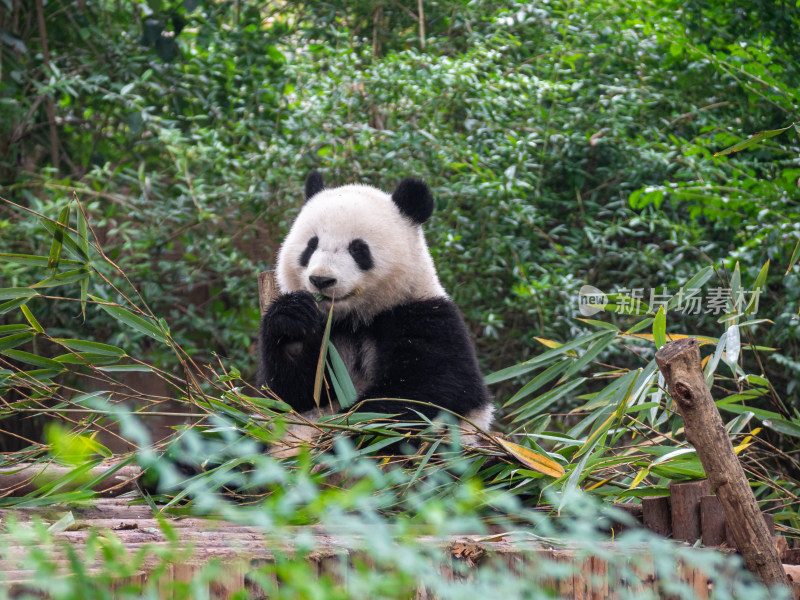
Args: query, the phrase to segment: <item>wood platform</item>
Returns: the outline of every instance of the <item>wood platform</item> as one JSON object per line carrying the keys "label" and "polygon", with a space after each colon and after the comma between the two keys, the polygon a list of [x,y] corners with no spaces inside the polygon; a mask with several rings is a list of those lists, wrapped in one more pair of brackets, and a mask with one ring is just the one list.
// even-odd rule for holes
{"label": "wood platform", "polygon": [[[280,539],[271,539],[261,529],[212,520],[192,518],[168,520],[170,533],[166,533],[147,504],[132,504],[124,498],[103,498],[84,508],[53,507],[32,509],[0,510],[0,520],[4,532],[10,518],[29,525],[38,519],[46,525],[70,523],[63,530],[54,532],[52,547],[38,549],[50,552],[54,567],[53,577],[65,577],[70,571],[70,552],[79,555],[88,573],[103,573],[103,551],[98,551],[98,541],[130,557],[140,553],[143,559],[128,572],[122,568],[110,585],[121,590],[126,584],[144,584],[155,570],[164,571],[158,585],[166,590],[172,581],[190,581],[212,558],[222,562],[224,575],[208,587],[212,598],[229,599],[237,590],[246,589],[252,598],[267,598],[265,592],[247,574],[273,560],[276,552],[292,552],[291,543],[297,536],[287,536],[285,528]],[[640,572],[638,581],[626,581],[608,571],[608,563],[599,556],[620,558],[620,548],[613,543],[566,547],[499,534],[492,536],[467,535],[450,538],[419,538],[418,544],[439,546],[442,552],[443,576],[451,580],[468,578],[470,572],[488,560],[500,560],[513,572],[523,574],[534,564],[550,560],[563,566],[564,577],[541,582],[564,597],[579,600],[602,600],[615,597],[615,592],[624,589],[657,590],[660,584],[652,574]],[[306,556],[316,576],[327,575],[340,582],[345,569],[340,568],[357,557],[368,562],[368,557],[353,549],[353,539],[332,535],[316,526],[296,530],[313,536],[316,550]],[[33,591],[31,584],[37,576],[27,557],[31,548],[3,532],[0,536],[0,546],[3,550],[0,567],[10,596]],[[683,566],[677,576],[693,589],[699,598],[709,598],[709,580],[695,568]],[[416,594],[417,599],[434,597],[421,587]],[[171,555],[166,565],[158,556]],[[629,544],[624,552],[632,553]],[[649,551],[643,545],[641,553]]]}

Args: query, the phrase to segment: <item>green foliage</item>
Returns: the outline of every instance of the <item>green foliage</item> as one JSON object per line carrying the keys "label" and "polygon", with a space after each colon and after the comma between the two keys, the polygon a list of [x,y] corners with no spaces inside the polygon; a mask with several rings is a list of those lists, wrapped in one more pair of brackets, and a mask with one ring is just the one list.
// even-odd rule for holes
{"label": "green foliage", "polygon": [[[490,376],[494,382],[542,371],[507,403],[508,413],[517,429],[512,442],[481,432],[489,445],[461,449],[459,428],[448,422],[396,422],[383,415],[344,413],[317,422],[321,437],[292,461],[283,464],[263,450],[283,434],[285,426],[305,423],[278,400],[250,395],[238,369],[199,369],[171,336],[163,318],[136,316],[146,312],[127,298],[127,308],[88,296],[89,312],[112,313],[120,329],[142,331],[178,358],[188,371],[183,381],[128,357],[120,348],[87,340],[52,337],[25,303],[8,311],[16,323],[4,326],[5,355],[17,361],[0,376],[0,390],[24,399],[8,406],[0,418],[31,411],[65,421],[78,412],[81,422],[70,430],[52,420],[46,431],[46,443],[3,458],[11,468],[20,460],[59,461],[75,466],[68,474],[42,483],[36,492],[0,500],[4,507],[32,507],[88,500],[99,477],[89,472],[112,453],[96,434],[113,428],[139,449],[134,458],[147,470],[148,485],[159,492],[165,514],[210,515],[262,528],[272,542],[294,536],[292,527],[318,523],[370,557],[383,575],[379,582],[347,560],[341,565],[345,585],[311,577],[306,554],[316,549],[313,540],[301,541],[295,555],[280,556],[253,575],[267,582],[278,579],[277,597],[322,593],[342,598],[371,596],[405,598],[422,582],[440,597],[461,596],[468,590],[505,589],[514,597],[551,598],[552,565],[545,560],[523,575],[508,571],[504,562],[486,564],[470,578],[454,584],[436,576],[443,567],[442,556],[417,542],[422,535],[446,536],[466,530],[487,533],[490,525],[508,532],[524,522],[528,536],[558,545],[578,543],[585,553],[608,561],[609,576],[635,582],[637,561],[659,556],[657,593],[672,593],[682,585],[672,579],[679,560],[697,566],[713,577],[719,597],[769,597],[748,579],[730,576],[741,569],[718,554],[684,554],[669,542],[631,533],[615,537],[617,553],[608,554],[599,544],[613,516],[579,492],[622,500],[666,492],[667,482],[703,476],[701,463],[682,437],[681,421],[664,392],[654,362],[640,346],[636,352],[644,366],[596,371],[595,376],[611,380],[602,390],[582,394],[570,429],[554,429],[547,409],[591,380],[577,375],[614,344],[656,344],[671,337],[666,308],[675,298],[664,298],[655,318],[646,317],[625,331],[602,321],[594,321],[599,330],[563,344],[541,340],[552,348],[521,364]],[[718,320],[725,330],[716,343],[716,351],[707,358],[707,375],[716,388],[735,388],[717,403],[722,411],[736,415],[727,426],[743,457],[758,466],[787,456],[749,449],[760,444],[758,428],[747,430],[752,418],[781,436],[800,437],[800,418],[749,406],[769,393],[769,382],[740,365],[739,330],[758,325],[759,321],[738,322],[751,309],[746,297],[733,295]],[[164,456],[156,452],[144,423],[160,415],[161,397],[138,394],[133,412],[115,399],[117,369],[145,367],[178,389],[192,421],[169,440]],[[47,576],[33,580],[55,597],[72,598],[140,569],[150,552],[145,548],[132,557],[121,552],[90,575],[73,566],[68,584],[51,585]],[[754,475],[758,498],[766,508],[800,492],[799,482],[774,470],[772,475]],[[159,551],[156,569],[144,587],[131,586],[131,598],[176,584],[158,580],[185,551],[177,545],[168,552]],[[397,468],[383,470],[374,456],[389,445],[414,442]],[[342,389],[352,387],[331,346],[326,378]],[[68,349],[62,357],[18,351],[11,345],[29,343],[32,336],[44,348]],[[103,251],[88,242],[85,253],[91,264],[90,279],[102,278]],[[189,588],[196,590],[223,575],[214,562],[196,574]],[[48,539],[46,532],[17,529],[12,521],[8,533],[34,545]],[[784,531],[799,533],[796,513],[787,507],[775,514]],[[32,569],[52,573],[55,559],[38,552]],[[0,293],[23,303],[33,300],[23,289],[5,288]],[[688,280],[687,288],[710,280],[706,268]],[[104,282],[114,290],[127,278],[120,272]],[[731,279],[732,290],[744,286],[737,264]],[[107,390],[76,395],[91,381]],[[722,359],[735,379],[715,373]],[[753,285],[763,285],[768,273],[766,264]],[[547,505],[558,509],[561,519],[542,511]],[[64,297],[44,297],[42,301],[61,303]],[[44,268],[38,259],[27,266],[33,270]],[[637,333],[652,323],[653,334]],[[129,454],[115,470],[135,459]],[[529,399],[548,384],[549,391]],[[187,467],[199,473],[187,478]],[[681,597],[693,598],[688,588]]]}
{"label": "green foliage", "polygon": [[[475,331],[483,361],[495,369],[518,360],[535,348],[532,336],[566,339],[577,334],[573,298],[582,281],[602,288],[667,286],[694,273],[708,256],[719,262],[734,248],[743,268],[756,269],[768,258],[784,261],[796,243],[797,141],[785,135],[762,148],[730,158],[711,156],[754,132],[796,120],[796,49],[782,31],[799,16],[787,7],[782,16],[758,2],[730,12],[722,4],[668,3],[660,5],[559,2],[546,5],[446,2],[424,3],[424,45],[417,9],[394,3],[303,3],[280,6],[193,2],[89,4],[72,21],[54,18],[64,0],[49,3],[45,14],[51,60],[44,65],[32,21],[20,24],[4,47],[8,116],[4,143],[6,195],[40,212],[51,213],[77,187],[114,261],[136,281],[149,305],[170,320],[173,334],[196,360],[209,362],[212,352],[252,365],[252,335],[258,319],[254,273],[267,267],[300,199],[300,184],[310,168],[322,168],[330,182],[364,181],[388,188],[410,173],[428,178],[438,195],[437,210],[429,235],[441,275]],[[796,277],[771,285],[770,318],[781,320],[774,341],[789,359],[797,354]],[[44,97],[52,100],[59,118],[56,170],[42,170],[54,156],[46,128],[31,128],[32,120],[46,118]],[[31,247],[31,222],[14,219],[4,227],[18,253],[43,255],[45,250]],[[155,351],[140,335],[114,342],[128,350]],[[745,27],[762,14],[773,15],[776,26]],[[0,13],[11,18],[20,10],[16,1]]]}
{"label": "green foliage", "polygon": [[[138,459],[174,485],[180,476],[153,452],[141,421],[165,415],[164,393],[197,417],[175,457],[219,455],[220,464],[174,497],[173,511],[221,512],[244,521],[260,518],[202,493],[245,480],[242,465],[253,465],[253,487],[266,495],[270,524],[287,525],[350,518],[337,507],[358,507],[366,523],[418,524],[437,534],[503,507],[510,519],[536,519],[514,503],[545,501],[569,510],[574,489],[624,501],[663,492],[667,482],[703,474],[652,360],[654,349],[681,334],[705,341],[706,375],[760,499],[787,532],[798,533],[797,512],[781,506],[799,493],[794,445],[800,431],[800,229],[800,181],[798,8],[785,3],[672,0],[665,2],[422,2],[368,2],[282,3],[164,0],[43,3],[44,32],[39,32],[37,3],[2,0],[0,12],[0,197],[0,357],[1,425],[38,413],[65,423],[80,409],[77,426],[49,426],[46,447],[31,446],[3,459],[45,460],[47,449],[86,468],[111,450],[95,433],[119,421],[123,437],[140,445]],[[256,442],[268,443],[295,420],[282,402],[251,390],[258,311],[255,274],[273,265],[276,250],[300,203],[302,180],[311,168],[320,168],[331,183],[362,181],[389,189],[404,175],[424,176],[436,191],[437,210],[426,232],[443,282],[464,312],[504,410],[501,425],[515,441],[460,456],[434,425],[420,431],[370,415],[361,420],[349,415],[328,420],[318,447],[288,472],[260,452]],[[341,456],[361,458],[411,435],[418,445],[410,468],[389,474],[356,460],[365,482],[353,491],[330,492],[310,469],[335,445]],[[759,301],[733,302],[719,314],[681,312],[687,291],[712,286],[760,293]],[[386,563],[395,593],[348,565],[348,580],[366,586],[359,597],[391,597],[430,572]],[[311,584],[306,566],[288,556],[273,571],[298,598],[316,591],[347,597],[333,582]],[[92,496],[78,473],[11,504],[42,504]],[[506,572],[495,571],[472,585],[527,598],[540,593]],[[153,377],[165,391],[142,394],[124,411],[111,391],[125,388],[138,373]],[[606,293],[606,312],[581,320],[576,295],[585,283]],[[329,349],[326,376],[341,398],[354,398],[335,349]],[[625,294],[639,288],[667,298],[659,308]],[[106,582],[79,576],[59,597],[84,597],[78,587]],[[442,585],[439,594],[465,596],[462,587]],[[574,537],[582,536],[589,522],[576,517]],[[25,418],[10,428],[26,440]],[[411,565],[419,549],[401,546]]]}
{"label": "green foliage", "polygon": [[[579,486],[603,497],[619,500],[666,493],[668,482],[704,477],[703,467],[694,449],[684,437],[682,419],[669,397],[664,395],[664,381],[657,369],[653,355],[665,342],[687,337],[687,333],[675,331],[680,311],[687,311],[680,298],[684,290],[700,290],[711,274],[706,268],[690,279],[675,296],[662,298],[662,303],[624,328],[604,321],[590,321],[597,330],[562,345],[542,339],[551,349],[523,363],[488,376],[494,382],[523,375],[531,380],[504,405],[517,433],[534,448],[549,447],[548,456],[563,463],[565,472],[553,485],[569,491]],[[765,506],[780,506],[800,489],[796,461],[769,443],[774,437],[766,428],[785,437],[785,443],[793,444],[790,439],[800,436],[800,413],[790,411],[761,371],[765,354],[775,353],[775,349],[755,345],[753,332],[762,330],[766,320],[747,318],[757,304],[753,295],[736,292],[743,289],[760,290],[767,279],[768,261],[750,286],[743,283],[737,263],[730,281],[731,294],[717,319],[722,333],[718,338],[700,337],[699,343],[712,351],[703,351],[706,381],[714,391],[734,447],[745,465],[759,465],[763,475],[751,470],[758,499]],[[576,376],[598,357],[620,354],[611,350],[616,346],[637,358],[633,366],[592,365],[592,379]],[[569,422],[550,420],[553,406],[564,406],[571,396],[582,402],[571,410]],[[800,521],[794,510],[780,510],[778,519],[793,533],[800,531]],[[542,478],[534,473],[532,478],[517,483],[518,488],[539,488]],[[652,323],[652,334],[640,332]],[[727,366],[726,372],[719,372],[721,363]],[[771,409],[761,408],[766,402]]]}

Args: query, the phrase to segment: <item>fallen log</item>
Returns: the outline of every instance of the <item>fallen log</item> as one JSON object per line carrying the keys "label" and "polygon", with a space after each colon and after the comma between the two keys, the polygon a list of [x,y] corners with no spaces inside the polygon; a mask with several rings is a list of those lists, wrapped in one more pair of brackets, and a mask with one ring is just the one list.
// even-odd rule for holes
{"label": "fallen log", "polygon": [[[17,497],[27,495],[56,480],[66,476],[73,471],[74,467],[66,466],[53,463],[19,463],[12,466],[0,467],[0,497],[12,496]],[[103,463],[89,471],[80,478],[73,481],[65,481],[58,492],[64,492],[79,488],[82,484],[97,478],[101,479],[91,488],[103,497],[117,496],[137,489],[135,481],[141,474],[141,468],[135,465],[127,465],[119,468],[113,463]]]}

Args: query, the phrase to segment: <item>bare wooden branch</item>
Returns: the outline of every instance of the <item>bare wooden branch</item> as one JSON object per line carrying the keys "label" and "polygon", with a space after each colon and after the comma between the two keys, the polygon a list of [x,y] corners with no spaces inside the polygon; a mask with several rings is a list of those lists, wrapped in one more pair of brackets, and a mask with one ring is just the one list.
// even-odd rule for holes
{"label": "bare wooden branch", "polygon": [[732,530],[746,567],[768,585],[780,584],[788,586],[789,582],[782,566],[770,533],[764,521],[743,469],[736,456],[721,417],[703,375],[699,348],[696,339],[686,338],[667,344],[656,353],[655,360],[679,409],[684,420],[687,439],[694,445],[713,490],[719,498],[728,523],[735,524]]}

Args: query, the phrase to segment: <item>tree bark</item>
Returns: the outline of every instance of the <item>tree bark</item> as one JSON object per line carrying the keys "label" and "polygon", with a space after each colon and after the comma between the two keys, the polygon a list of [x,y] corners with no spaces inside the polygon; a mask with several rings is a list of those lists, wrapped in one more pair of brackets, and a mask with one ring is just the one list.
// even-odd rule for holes
{"label": "tree bark", "polygon": [[[59,165],[59,143],[55,117],[55,105],[52,97],[48,96],[45,101],[46,113],[49,127],[50,139],[51,160],[53,168],[57,170]],[[49,75],[50,69],[50,57],[43,4],[43,0],[36,0],[37,23],[39,31],[40,41],[42,52],[44,71],[45,75]]]}
{"label": "tree bark", "polygon": [[720,415],[703,375],[699,348],[696,339],[687,338],[666,344],[655,354],[655,360],[665,379],[670,393],[677,405],[684,420],[687,440],[694,445],[704,468],[712,489],[718,496],[728,523],[736,524],[732,531],[746,567],[768,585],[789,585],[788,579],[743,469],[736,456]]}
{"label": "tree bark", "polygon": [[280,293],[278,285],[276,280],[275,271],[270,270],[259,273],[258,278],[260,309],[262,315],[266,312],[272,302],[277,298]]}

